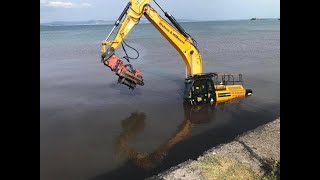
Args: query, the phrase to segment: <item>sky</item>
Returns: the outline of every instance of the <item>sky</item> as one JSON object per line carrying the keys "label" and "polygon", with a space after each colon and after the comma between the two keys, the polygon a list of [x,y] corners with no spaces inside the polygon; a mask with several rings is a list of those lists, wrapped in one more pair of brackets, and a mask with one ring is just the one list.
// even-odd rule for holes
{"label": "sky", "polygon": [[[177,19],[204,20],[224,20],[245,19],[249,19],[254,17],[261,18],[280,18],[280,0],[157,0],[157,3],[161,5],[163,9],[173,15]],[[43,23],[57,21],[77,21],[98,20],[115,21],[119,16],[128,2],[130,0],[40,0],[40,23]],[[157,9],[155,3],[151,1],[151,6]],[[157,11],[162,15],[164,14]]]}

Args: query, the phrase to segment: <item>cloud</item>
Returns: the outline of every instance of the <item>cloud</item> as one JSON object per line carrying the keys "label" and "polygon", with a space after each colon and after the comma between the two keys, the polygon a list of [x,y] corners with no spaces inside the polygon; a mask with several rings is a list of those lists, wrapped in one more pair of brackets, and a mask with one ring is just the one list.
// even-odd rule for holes
{"label": "cloud", "polygon": [[91,4],[87,3],[82,3],[81,6],[84,7],[91,7]]}
{"label": "cloud", "polygon": [[45,7],[56,8],[74,8],[87,7],[91,7],[91,4],[87,3],[79,3],[81,4],[69,2],[55,1],[50,1],[40,0],[40,5]]}
{"label": "cloud", "polygon": [[60,8],[71,8],[75,6],[76,5],[70,2],[62,2],[56,1],[52,1],[50,2],[49,2],[45,5],[49,7]]}

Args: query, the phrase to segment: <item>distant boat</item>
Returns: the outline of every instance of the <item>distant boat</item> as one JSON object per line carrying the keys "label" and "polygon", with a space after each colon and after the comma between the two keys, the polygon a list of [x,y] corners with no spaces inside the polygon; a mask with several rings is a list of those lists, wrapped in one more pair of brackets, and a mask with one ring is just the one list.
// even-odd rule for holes
{"label": "distant boat", "polygon": [[[252,18],[249,20],[273,20],[277,18],[275,18]],[[280,20],[280,18],[277,19]]]}
{"label": "distant boat", "polygon": [[280,20],[280,18],[277,19]]}

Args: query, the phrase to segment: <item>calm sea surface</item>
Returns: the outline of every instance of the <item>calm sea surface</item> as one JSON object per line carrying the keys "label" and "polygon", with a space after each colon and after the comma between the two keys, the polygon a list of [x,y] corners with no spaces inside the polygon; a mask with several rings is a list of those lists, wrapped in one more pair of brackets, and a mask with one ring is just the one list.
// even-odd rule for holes
{"label": "calm sea surface", "polygon": [[[212,147],[229,141],[237,135],[273,120],[280,115],[280,20],[263,20],[259,21],[225,21],[180,23],[197,41],[202,56],[204,72],[235,73],[243,73],[244,86],[253,90],[253,96],[235,102],[218,105],[211,113],[200,116],[190,116],[189,109],[184,109],[182,92],[184,87],[185,67],[183,60],[165,38],[150,24],[138,24],[128,35],[126,42],[140,52],[140,59],[130,61],[134,67],[140,69],[144,78],[145,86],[139,86],[133,91],[122,85],[117,84],[117,76],[100,62],[100,54],[101,42],[111,29],[113,25],[56,26],[40,27],[40,112],[40,176],[41,180],[106,179],[143,179],[189,159],[194,159]],[[123,57],[123,52],[120,47],[117,51],[118,57]],[[128,50],[129,55],[136,56],[135,51]]]}

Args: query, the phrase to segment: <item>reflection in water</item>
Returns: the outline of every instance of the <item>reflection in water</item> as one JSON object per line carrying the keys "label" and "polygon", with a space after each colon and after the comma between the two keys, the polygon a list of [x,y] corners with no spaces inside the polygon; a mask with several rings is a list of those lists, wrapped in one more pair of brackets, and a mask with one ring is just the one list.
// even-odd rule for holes
{"label": "reflection in water", "polygon": [[128,155],[130,153],[130,149],[128,148],[128,144],[133,138],[137,136],[138,133],[143,131],[145,126],[145,117],[146,117],[144,113],[140,113],[136,112],[129,115],[131,116],[121,121],[121,124],[123,131],[120,136],[119,136],[115,139],[115,143],[114,145],[115,151],[118,156],[123,157],[124,155]]}
{"label": "reflection in water", "polygon": [[215,106],[206,105],[198,106],[191,106],[188,104],[183,104],[184,108],[184,120],[172,136],[165,142],[155,149],[157,150],[150,153],[139,152],[128,146],[129,142],[136,137],[139,133],[143,131],[145,126],[145,121],[146,115],[143,113],[139,113],[137,112],[133,113],[127,118],[121,121],[122,125],[123,132],[116,138],[114,146],[116,154],[120,156],[126,155],[132,162],[138,166],[146,170],[150,170],[160,165],[163,159],[167,153],[173,146],[181,141],[186,138],[191,131],[194,125],[202,123],[208,123],[214,114],[214,110]]}

